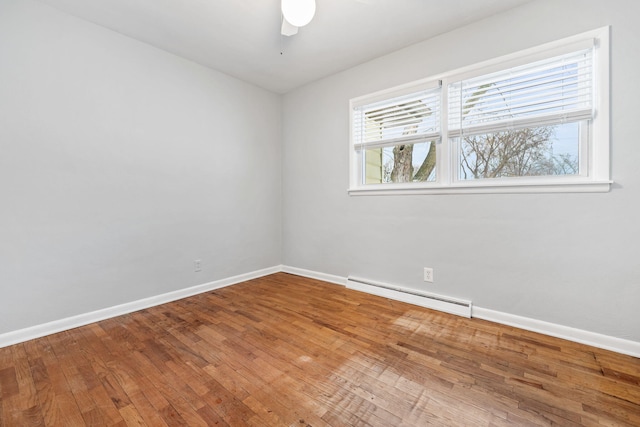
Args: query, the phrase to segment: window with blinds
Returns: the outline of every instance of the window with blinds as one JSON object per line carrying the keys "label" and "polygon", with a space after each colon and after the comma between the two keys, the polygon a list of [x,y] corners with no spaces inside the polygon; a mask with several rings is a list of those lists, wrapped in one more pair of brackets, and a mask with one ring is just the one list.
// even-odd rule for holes
{"label": "window with blinds", "polygon": [[352,111],[352,139],[362,165],[361,184],[377,184],[430,181],[435,179],[435,145],[441,135],[441,81],[407,87],[394,93],[384,94],[380,97],[366,100],[363,104],[354,104]]}
{"label": "window with blinds", "polygon": [[609,152],[609,28],[605,27],[565,39],[406,85],[351,100],[351,157],[350,194],[387,194],[483,192],[602,192],[610,189]]}
{"label": "window with blinds", "polygon": [[[570,177],[585,175],[586,161],[579,155],[586,150],[588,121],[594,117],[593,95],[594,91],[593,47],[590,47],[499,71],[453,82],[448,84],[448,109],[449,113],[448,132],[454,151],[458,173],[456,178],[463,181],[485,179],[508,179],[545,176]],[[593,41],[587,43],[593,46]]]}

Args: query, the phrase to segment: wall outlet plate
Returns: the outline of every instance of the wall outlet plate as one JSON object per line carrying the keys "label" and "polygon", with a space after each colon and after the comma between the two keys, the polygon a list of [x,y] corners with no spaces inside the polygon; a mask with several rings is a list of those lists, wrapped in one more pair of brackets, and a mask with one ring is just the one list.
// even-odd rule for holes
{"label": "wall outlet plate", "polygon": [[427,282],[433,282],[433,268],[426,268],[425,266],[424,271],[424,281]]}

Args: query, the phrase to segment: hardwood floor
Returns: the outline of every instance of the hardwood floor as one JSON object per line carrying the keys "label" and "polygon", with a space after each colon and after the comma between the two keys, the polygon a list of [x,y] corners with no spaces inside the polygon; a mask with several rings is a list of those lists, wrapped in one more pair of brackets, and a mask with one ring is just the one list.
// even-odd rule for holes
{"label": "hardwood floor", "polygon": [[640,426],[640,359],[475,319],[465,319],[353,291],[334,285],[281,273],[13,346],[0,349],[0,426],[114,426],[137,425],[160,426],[425,426],[577,425]]}

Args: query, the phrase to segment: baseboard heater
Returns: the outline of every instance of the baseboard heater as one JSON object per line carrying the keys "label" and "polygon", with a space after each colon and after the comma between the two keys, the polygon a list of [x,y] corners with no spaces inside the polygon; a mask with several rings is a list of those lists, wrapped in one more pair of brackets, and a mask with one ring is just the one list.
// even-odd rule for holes
{"label": "baseboard heater", "polygon": [[347,288],[356,290],[400,301],[465,317],[470,318],[472,313],[472,302],[450,297],[420,291],[365,279],[349,276],[347,280]]}

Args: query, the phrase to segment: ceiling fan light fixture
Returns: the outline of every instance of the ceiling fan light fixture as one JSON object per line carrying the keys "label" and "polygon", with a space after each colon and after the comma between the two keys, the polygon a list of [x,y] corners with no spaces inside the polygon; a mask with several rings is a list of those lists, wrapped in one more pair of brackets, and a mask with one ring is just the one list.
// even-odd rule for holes
{"label": "ceiling fan light fixture", "polygon": [[281,0],[281,7],[284,19],[292,25],[298,27],[306,26],[312,19],[316,10],[316,4],[315,0]]}

